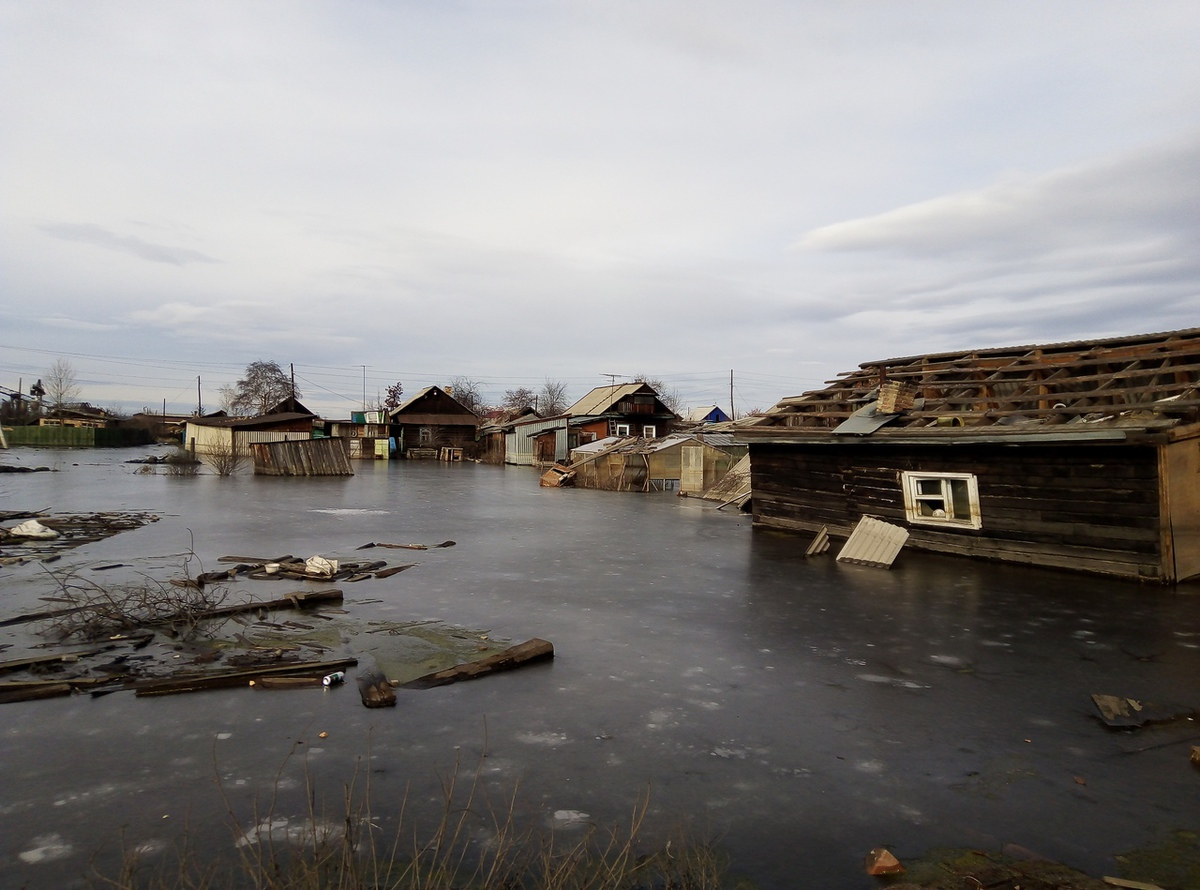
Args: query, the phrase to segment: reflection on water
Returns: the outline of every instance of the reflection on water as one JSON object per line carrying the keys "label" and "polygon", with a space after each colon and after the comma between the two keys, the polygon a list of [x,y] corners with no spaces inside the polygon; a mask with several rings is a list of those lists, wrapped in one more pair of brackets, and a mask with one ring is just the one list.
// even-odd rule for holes
{"label": "reflection on water", "polygon": [[[1011,842],[1098,874],[1113,871],[1112,855],[1180,828],[1200,828],[1200,804],[1187,754],[1193,724],[1113,734],[1098,723],[1089,695],[1100,692],[1200,705],[1200,598],[1093,578],[902,552],[892,571],[803,558],[806,540],[751,529],[749,519],[673,496],[542,489],[533,470],[464,464],[362,463],[347,480],[141,476],[121,461],[144,452],[24,452],[21,460],[59,467],[60,472],[0,476],[3,509],[154,510],[160,522],[70,552],[53,569],[80,572],[119,561],[152,576],[176,570],[190,551],[209,570],[223,554],[349,556],[366,542],[458,542],[452,549],[404,552],[410,571],[345,586],[347,613],[365,622],[434,622],[514,641],[539,636],[555,643],[555,661],[468,683],[426,690],[400,690],[396,709],[365,710],[353,687],[256,693],[240,689],[142,700],[128,693],[5,705],[1,751],[0,864],[7,885],[70,886],[101,847],[112,853],[119,838],[162,857],[186,830],[196,844],[232,851],[231,808],[242,832],[260,823],[284,833],[306,814],[310,786],[337,811],[344,781],[369,774],[377,818],[385,829],[400,806],[439,808],[441,780],[460,763],[500,796],[516,792],[519,817],[561,831],[585,819],[623,821],[638,798],[649,793],[651,827],[665,831],[685,819],[722,838],[737,870],[766,887],[866,887],[861,858],[872,846],[889,845],[903,860],[942,844],[995,848]],[[0,568],[0,618],[32,609],[53,584],[44,567]],[[22,631],[6,628],[0,644],[23,646]]]}

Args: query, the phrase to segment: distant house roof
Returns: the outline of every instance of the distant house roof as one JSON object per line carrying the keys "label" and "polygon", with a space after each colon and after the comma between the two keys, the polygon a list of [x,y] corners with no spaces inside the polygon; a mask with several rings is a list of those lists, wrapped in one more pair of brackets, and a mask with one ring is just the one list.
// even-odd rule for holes
{"label": "distant house roof", "polygon": [[717,405],[708,405],[692,409],[687,415],[686,420],[690,422],[700,423],[705,422],[724,422],[730,419],[728,415]]}
{"label": "distant house roof", "polygon": [[437,386],[428,386],[389,412],[393,420],[408,422],[408,415],[430,415],[435,414],[448,416],[461,415],[469,416],[470,422],[474,423],[478,416],[447,392]]}
{"label": "distant house roof", "polygon": [[268,429],[272,427],[294,423],[298,421],[312,421],[315,416],[311,414],[296,412],[286,412],[261,415],[250,417],[240,417],[218,416],[189,417],[186,422],[190,425],[217,428],[223,428],[241,430]]}
{"label": "distant house roof", "polygon": [[960,441],[964,439],[1014,441],[1031,436],[1040,441],[1062,437],[1121,440],[1140,433],[1170,432],[1173,437],[1200,436],[1200,333],[1200,329],[1085,341],[921,355],[868,362],[823,389],[782,400],[768,412],[738,426],[740,440],[829,440],[835,437],[871,436],[873,440]]}
{"label": "distant house roof", "polygon": [[649,384],[636,382],[618,385],[596,387],[563,412],[571,417],[586,416],[595,416],[619,412],[619,403],[633,396],[649,396],[654,398],[656,410],[652,413],[669,415],[673,414],[660,400],[657,393]]}
{"label": "distant house roof", "polygon": [[316,416],[293,396],[285,399],[279,402],[265,413],[266,415],[283,414],[302,414],[310,416]]}

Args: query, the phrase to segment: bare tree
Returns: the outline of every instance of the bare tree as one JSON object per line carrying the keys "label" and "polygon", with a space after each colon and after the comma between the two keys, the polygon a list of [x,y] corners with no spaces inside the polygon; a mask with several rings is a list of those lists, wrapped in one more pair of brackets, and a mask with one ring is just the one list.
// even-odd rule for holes
{"label": "bare tree", "polygon": [[79,401],[80,391],[75,370],[71,364],[63,359],[57,359],[51,366],[47,372],[44,385],[45,395],[52,409],[59,410]]}
{"label": "bare tree", "polygon": [[508,411],[515,411],[534,406],[537,396],[532,390],[526,387],[521,387],[505,391],[500,407]]}
{"label": "bare tree", "polygon": [[403,392],[402,382],[399,381],[387,387],[383,401],[383,406],[384,410],[390,411],[400,406],[403,402],[402,396]]}
{"label": "bare tree", "polygon": [[244,378],[238,380],[235,386],[236,395],[231,404],[235,414],[260,415],[265,413],[280,402],[290,397],[300,397],[299,391],[295,390],[290,379],[275,361],[255,361],[247,365]]}
{"label": "bare tree", "polygon": [[238,391],[236,387],[230,384],[223,384],[218,388],[219,407],[227,413],[232,415],[236,411],[235,406],[238,396]]}
{"label": "bare tree", "polygon": [[538,394],[537,405],[539,412],[544,416],[549,417],[563,413],[570,406],[567,398],[567,384],[562,381],[547,378]]}
{"label": "bare tree", "polygon": [[447,388],[454,399],[473,412],[480,415],[486,413],[487,409],[482,400],[482,386],[480,382],[464,376],[456,376],[450,382]]}

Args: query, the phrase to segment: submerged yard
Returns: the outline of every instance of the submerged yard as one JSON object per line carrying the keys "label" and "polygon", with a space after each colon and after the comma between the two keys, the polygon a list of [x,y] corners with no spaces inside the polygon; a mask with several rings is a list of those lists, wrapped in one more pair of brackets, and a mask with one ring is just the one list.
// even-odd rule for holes
{"label": "submerged yard", "polygon": [[[50,607],[66,576],[112,587],[227,569],[222,557],[256,555],[412,564],[394,575],[316,582],[239,577],[222,582],[233,599],[336,586],[344,601],[316,611],[243,616],[186,641],[159,634],[143,648],[104,654],[171,673],[184,661],[226,662],[250,652],[348,658],[400,682],[535,637],[553,642],[555,659],[449,687],[398,690],[395,708],[364,709],[350,667],[345,685],[270,689],[244,687],[148,698],[125,688],[3,705],[0,873],[15,887],[85,886],[92,873],[113,874],[125,845],[150,865],[167,863],[183,837],[207,858],[235,857],[256,827],[281,844],[319,808],[324,819],[344,817],[346,785],[369,786],[372,822],[389,837],[404,818],[430,832],[444,812],[448,778],[470,778],[481,802],[511,810],[513,823],[568,842],[592,826],[625,825],[643,807],[639,852],[654,852],[678,834],[714,841],[727,863],[726,879],[763,887],[872,887],[863,856],[881,846],[910,864],[937,848],[1036,854],[1088,872],[1194,887],[1146,851],[1183,849],[1200,824],[1199,773],[1187,757],[1200,732],[1187,717],[1123,732],[1103,725],[1091,696],[1101,693],[1178,706],[1180,715],[1200,704],[1200,597],[1177,590],[903,552],[891,571],[803,558],[807,540],[750,529],[749,518],[676,496],[540,488],[532,470],[465,464],[361,462],[352,478],[173,477],[136,472],[123,461],[145,452],[13,451],[2,457],[55,470],[0,475],[0,511],[151,514],[158,519],[62,550],[51,564],[33,560],[0,566],[0,621]],[[55,651],[36,623],[0,626],[0,661]],[[456,546],[421,550],[360,549],[369,542],[449,542]],[[477,853],[498,842],[494,831],[471,838]]]}

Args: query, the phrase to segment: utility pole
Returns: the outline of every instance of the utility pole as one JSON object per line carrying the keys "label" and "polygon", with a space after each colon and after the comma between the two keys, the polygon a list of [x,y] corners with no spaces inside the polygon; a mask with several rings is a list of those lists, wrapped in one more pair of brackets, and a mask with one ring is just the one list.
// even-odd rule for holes
{"label": "utility pole", "polygon": [[367,410],[366,387],[366,367],[368,366],[362,365],[363,373],[363,391],[362,408],[364,412]]}
{"label": "utility pole", "polygon": [[201,390],[201,378],[198,374],[197,379],[197,398],[198,402],[197,407],[197,416],[202,416],[203,412]]}
{"label": "utility pole", "polygon": [[731,368],[730,375],[730,404],[731,408],[730,413],[730,419],[732,420],[736,419],[736,416],[734,408],[734,370]]}
{"label": "utility pole", "polygon": [[294,363],[290,363],[289,366],[290,370],[291,392],[291,397],[293,401],[295,401],[296,393]]}

